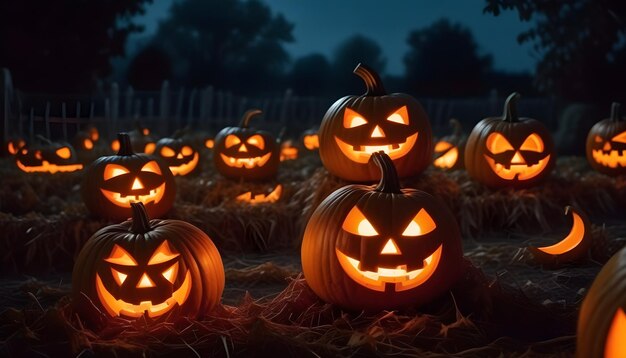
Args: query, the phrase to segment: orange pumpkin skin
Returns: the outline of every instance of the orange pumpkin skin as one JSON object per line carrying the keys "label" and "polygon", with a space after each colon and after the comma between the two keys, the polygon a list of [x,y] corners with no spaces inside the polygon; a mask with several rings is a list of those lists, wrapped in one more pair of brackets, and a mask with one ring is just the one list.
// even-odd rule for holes
{"label": "orange pumpkin skin", "polygon": [[[319,154],[323,164],[330,173],[350,182],[371,182],[379,179],[379,171],[374,167],[367,164],[372,151],[384,150],[392,159],[401,178],[413,176],[419,174],[432,162],[432,134],[429,118],[419,102],[413,97],[407,94],[399,93],[387,94],[378,75],[366,66],[359,64],[353,72],[363,79],[367,87],[366,93],[360,96],[352,95],[341,98],[330,107],[324,116],[319,131]],[[356,122],[351,127],[349,116],[359,116],[367,122]],[[399,112],[401,116],[395,121],[388,119]],[[352,156],[360,158],[355,160]]]}
{"label": "orange pumpkin skin", "polygon": [[[580,358],[597,357],[615,358],[625,356],[605,354],[608,342],[607,337],[617,313],[626,311],[626,247],[617,252],[603,267],[593,282],[582,303],[577,326],[577,347],[576,357]],[[616,332],[620,338],[618,344],[623,347],[626,331]],[[626,351],[622,348],[622,354]]]}
{"label": "orange pumpkin skin", "polygon": [[610,118],[601,121],[597,123],[590,129],[586,142],[586,154],[588,161],[592,168],[601,173],[608,175],[614,176],[626,174],[626,120],[620,116],[620,103],[613,103]]}
{"label": "orange pumpkin skin", "polygon": [[[101,312],[111,317],[120,316],[127,318],[136,318],[146,316],[156,320],[162,318],[173,320],[180,316],[194,318],[202,316],[220,302],[225,283],[225,274],[220,254],[210,238],[201,230],[186,222],[178,220],[149,220],[142,203],[133,203],[133,217],[127,221],[102,228],[88,240],[77,258],[72,275],[72,295],[74,307],[88,318],[94,314],[94,306]],[[117,300],[123,301],[130,305],[149,301],[155,304],[168,299],[183,286],[189,288],[186,297],[170,307],[164,308],[162,313],[150,315],[149,310],[119,311],[112,310],[112,306],[103,303],[103,298],[110,294]],[[116,250],[122,252],[134,262],[134,266],[125,266],[118,254],[117,261],[110,260]],[[170,256],[151,264],[155,254],[165,243]],[[176,265],[176,272],[166,279],[162,275],[163,269]],[[152,287],[139,287],[144,274],[148,278]],[[125,276],[121,283],[114,278],[116,273]]]}
{"label": "orange pumpkin skin", "polygon": [[[303,272],[309,286],[321,299],[347,309],[372,311],[422,305],[445,293],[461,275],[462,251],[460,233],[454,216],[440,200],[424,192],[413,189],[401,189],[392,161],[386,154],[374,153],[371,158],[380,166],[383,173],[378,186],[350,185],[339,189],[327,197],[314,212],[305,229],[301,251],[301,257]],[[405,275],[390,279],[380,277],[376,280],[363,280],[358,272],[377,272],[379,268],[394,268],[403,266],[407,273],[422,268],[424,272],[431,272],[426,276],[418,275],[420,282],[410,282]],[[347,232],[350,218],[355,212],[363,214],[368,224],[373,226],[376,234]],[[425,211],[431,219],[430,229],[423,225],[424,235],[410,237],[404,236],[411,223]],[[359,261],[359,270],[347,270],[345,264],[346,257]],[[389,246],[395,253],[385,252]],[[430,265],[423,265],[425,260],[430,260]]]}
{"label": "orange pumpkin skin", "polygon": [[[491,117],[483,119],[473,129],[468,138],[465,151],[465,166],[468,173],[473,179],[493,188],[502,188],[506,187],[523,188],[534,186],[548,176],[554,166],[556,159],[552,137],[547,128],[540,122],[534,119],[518,117],[516,105],[520,95],[514,92],[506,99],[503,117]],[[488,149],[493,135],[506,142],[508,148],[496,154]],[[500,169],[500,174],[495,172]]]}

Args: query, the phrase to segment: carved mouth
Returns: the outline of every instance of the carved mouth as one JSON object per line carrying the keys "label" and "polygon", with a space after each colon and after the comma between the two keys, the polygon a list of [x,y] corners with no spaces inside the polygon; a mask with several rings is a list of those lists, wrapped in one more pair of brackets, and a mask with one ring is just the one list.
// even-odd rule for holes
{"label": "carved mouth", "polygon": [[358,283],[373,290],[384,292],[386,284],[391,283],[395,284],[395,292],[408,290],[422,284],[428,280],[436,270],[440,261],[442,252],[442,244],[429,256],[423,260],[423,267],[417,270],[407,271],[406,265],[401,265],[394,268],[386,268],[378,267],[377,272],[360,270],[360,261],[344,254],[339,249],[335,249],[338,260],[344,271],[348,276]]}
{"label": "carved mouth", "polygon": [[38,166],[26,166],[18,160],[16,161],[18,168],[25,172],[44,172],[53,174],[57,172],[71,172],[83,169],[83,164],[77,164],[59,165],[51,164],[47,161],[42,161],[42,165]]}
{"label": "carved mouth", "polygon": [[271,152],[261,156],[250,158],[238,158],[230,157],[220,153],[222,159],[228,166],[233,167],[242,168],[244,167],[249,169],[257,166],[259,167],[264,165],[269,159],[271,155]]}
{"label": "carved mouth", "polygon": [[371,154],[376,152],[383,151],[393,160],[404,156],[412,149],[416,142],[418,137],[418,133],[415,134],[408,137],[405,142],[392,144],[375,146],[361,145],[351,145],[343,141],[335,136],[335,140],[338,146],[345,156],[353,161],[364,164],[368,163]]}
{"label": "carved mouth", "polygon": [[433,165],[438,168],[444,169],[448,169],[453,167],[457,161],[458,159],[458,150],[456,147],[451,149],[444,154],[438,158],[434,160]]}
{"label": "carved mouth", "polygon": [[546,167],[549,162],[550,155],[548,155],[533,165],[521,164],[511,164],[508,168],[501,164],[496,163],[494,159],[484,154],[484,156],[489,165],[496,175],[503,179],[510,180],[516,179],[521,180],[527,180],[533,178],[542,172]]}
{"label": "carved mouth", "polygon": [[126,208],[130,208],[132,202],[142,202],[143,204],[147,204],[153,202],[156,204],[161,200],[164,194],[165,190],[165,182],[155,189],[150,190],[149,194],[141,195],[128,195],[122,196],[122,194],[117,192],[109,191],[104,189],[100,189],[103,195],[110,201],[116,205]]}
{"label": "carved mouth", "polygon": [[171,297],[161,303],[153,304],[152,301],[143,301],[138,305],[126,302],[121,299],[117,299],[107,290],[98,274],[96,274],[96,290],[101,303],[111,316],[118,316],[122,315],[130,317],[141,317],[145,313],[150,317],[156,317],[162,315],[172,309],[176,304],[181,305],[186,301],[191,290],[191,273],[187,271],[184,281],[178,289],[174,291]]}
{"label": "carved mouth", "polygon": [[273,191],[268,194],[257,194],[253,196],[251,192],[246,192],[237,196],[235,200],[251,203],[249,204],[267,203],[271,203],[275,202],[280,199],[282,192],[282,185],[278,184]]}
{"label": "carved mouth", "polygon": [[170,166],[169,168],[173,175],[179,175],[183,176],[188,174],[189,173],[197,166],[199,159],[199,155],[196,151],[193,158],[189,162],[182,164],[178,166]]}
{"label": "carved mouth", "polygon": [[626,150],[623,150],[620,156],[619,151],[615,150],[611,150],[607,155],[603,150],[598,149],[596,150],[592,150],[592,156],[594,160],[598,163],[608,167],[615,168],[619,166],[626,167]]}

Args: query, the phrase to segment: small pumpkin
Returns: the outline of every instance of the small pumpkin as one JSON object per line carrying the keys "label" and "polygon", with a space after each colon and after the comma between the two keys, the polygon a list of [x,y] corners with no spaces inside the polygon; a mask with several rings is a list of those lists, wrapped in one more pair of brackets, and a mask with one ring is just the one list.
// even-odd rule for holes
{"label": "small pumpkin", "polygon": [[500,117],[491,117],[483,119],[473,129],[468,138],[465,153],[465,166],[469,175],[476,180],[490,187],[496,188],[509,187],[520,188],[532,186],[544,179],[551,171],[556,159],[552,137],[546,127],[540,122],[534,119],[518,117],[517,105],[520,95],[513,92],[507,99],[504,106],[504,114]]}
{"label": "small pumpkin", "polygon": [[280,160],[279,147],[274,137],[268,132],[248,127],[252,118],[261,114],[261,110],[253,109],[245,112],[238,127],[227,127],[221,130],[215,138],[214,154],[213,159],[216,169],[224,176],[233,179],[242,179],[257,180],[273,178],[276,174]]}
{"label": "small pumpkin", "polygon": [[298,158],[299,149],[298,148],[291,139],[290,139],[283,141],[280,145],[280,161],[294,160]]}
{"label": "small pumpkin", "polygon": [[93,151],[97,147],[99,143],[100,137],[98,129],[94,126],[89,126],[83,130],[77,132],[74,137],[73,142],[74,147],[79,151],[86,151],[84,152]]}
{"label": "small pumpkin", "polygon": [[302,143],[305,149],[309,151],[317,151],[319,148],[319,139],[318,130],[317,128],[313,128],[307,130],[302,133]]}
{"label": "small pumpkin", "polygon": [[621,175],[626,174],[626,121],[620,114],[620,103],[613,103],[611,109],[611,114],[610,118],[602,120],[594,125],[589,131],[586,142],[586,154],[588,161],[592,167],[599,172],[609,175]]}
{"label": "small pumpkin", "polygon": [[626,248],[622,248],[603,267],[593,282],[582,303],[578,317],[576,357],[581,358],[593,357],[616,358],[622,358],[626,356],[626,346],[623,341],[626,336]]}
{"label": "small pumpkin", "polygon": [[41,143],[21,148],[15,156],[16,164],[19,169],[28,173],[47,173],[54,174],[60,172],[74,172],[82,169],[83,165],[79,163],[77,154],[73,147],[68,142],[53,142],[46,138],[39,136]]}
{"label": "small pumpkin", "polygon": [[463,158],[467,136],[463,131],[461,123],[456,119],[450,119],[450,125],[453,129],[453,133],[450,135],[442,137],[435,145],[434,150],[434,158],[433,165],[437,168],[443,170],[451,170],[462,169],[464,166],[464,158]]}
{"label": "small pumpkin", "polygon": [[334,103],[323,117],[319,132],[319,153],[323,164],[330,173],[348,181],[359,182],[374,181],[379,179],[379,173],[375,167],[368,165],[369,159],[373,152],[384,151],[392,159],[401,178],[420,174],[432,161],[432,134],[428,116],[418,101],[410,95],[401,93],[387,94],[377,73],[363,64],[359,64],[353,72],[366,83],[366,93],[360,96],[345,96]]}
{"label": "small pumpkin", "polygon": [[[133,147],[133,152],[140,153],[153,154],[156,147],[156,143],[157,139],[151,134],[151,130],[147,127],[143,126],[139,121],[135,121],[135,129],[129,132],[127,132],[130,137]],[[111,149],[115,152],[119,151],[120,147],[119,139],[116,139],[111,142]]]}
{"label": "small pumpkin", "polygon": [[323,300],[350,309],[374,311],[428,303],[448,290],[460,276],[463,256],[459,228],[453,215],[443,202],[427,193],[413,189],[402,189],[392,160],[387,154],[380,152],[372,154],[372,165],[378,166],[380,181],[378,185],[349,185],[341,188],[329,195],[313,213],[306,227],[302,242],[301,257],[303,273],[311,289]]}
{"label": "small pumpkin", "polygon": [[74,305],[80,313],[89,313],[93,304],[102,312],[112,317],[138,318],[144,316],[155,319],[162,317],[188,317],[192,318],[201,317],[220,302],[225,282],[224,268],[219,252],[209,237],[201,230],[186,222],[178,220],[150,220],[142,202],[132,203],[132,219],[102,228],[86,242],[75,263],[72,276],[72,292]]}
{"label": "small pumpkin", "polygon": [[156,144],[155,155],[161,158],[162,161],[168,165],[173,175],[185,176],[198,171],[200,159],[200,155],[199,153],[188,140],[177,138],[161,138]]}
{"label": "small pumpkin", "polygon": [[86,171],[81,186],[82,199],[89,211],[100,217],[111,219],[125,219],[132,215],[131,203],[138,201],[143,203],[151,217],[160,217],[166,214],[172,206],[175,198],[176,188],[173,176],[167,165],[158,158],[154,156],[141,153],[137,154],[133,152],[129,135],[125,133],[120,133],[117,138],[121,145],[119,151],[116,155],[100,157],[91,164]]}

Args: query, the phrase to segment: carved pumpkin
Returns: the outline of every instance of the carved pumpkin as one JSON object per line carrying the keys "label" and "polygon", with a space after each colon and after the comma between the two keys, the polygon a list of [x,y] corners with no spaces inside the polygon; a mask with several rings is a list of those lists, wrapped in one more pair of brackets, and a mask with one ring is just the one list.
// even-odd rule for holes
{"label": "carved pumpkin", "polygon": [[280,144],[281,149],[280,150],[280,161],[293,160],[297,159],[299,150],[298,149],[294,144],[292,140],[286,140]]}
{"label": "carved pumpkin", "polygon": [[615,254],[605,265],[595,279],[582,303],[579,315],[577,330],[577,348],[576,357],[581,358],[593,357],[616,358],[626,357],[626,346],[623,341],[626,336],[626,247]]}
{"label": "carved pumpkin", "polygon": [[84,203],[92,213],[103,218],[116,219],[124,219],[131,216],[131,203],[139,201],[143,203],[151,217],[161,217],[170,210],[175,198],[176,187],[172,174],[168,167],[155,156],[144,154],[135,154],[132,150],[130,139],[127,133],[121,133],[117,135],[121,146],[117,155],[107,156],[99,158],[90,165],[85,173],[81,187],[81,192]]}
{"label": "carved pumpkin", "polygon": [[385,153],[374,153],[371,158],[377,165],[382,176],[378,185],[350,185],[339,189],[328,196],[314,212],[305,229],[301,252],[302,268],[309,286],[323,300],[350,309],[380,310],[427,303],[447,291],[461,274],[462,249],[459,229],[453,215],[443,202],[427,193],[413,189],[401,189],[396,171],[391,159]]}
{"label": "carved pumpkin", "polygon": [[77,132],[73,140],[73,144],[75,148],[79,151],[93,151],[98,144],[100,137],[98,130],[95,126],[89,126],[84,130]]}
{"label": "carved pumpkin", "polygon": [[463,132],[461,123],[455,119],[450,119],[450,125],[453,129],[453,134],[443,137],[435,144],[434,151],[434,160],[433,165],[437,168],[444,170],[449,170],[462,169],[464,166],[464,160],[463,156],[467,139],[467,137]]}
{"label": "carved pumpkin", "polygon": [[354,71],[366,84],[366,94],[359,96],[346,96],[335,102],[327,111],[322,121],[319,133],[319,153],[323,164],[330,173],[349,181],[374,181],[380,177],[376,168],[367,164],[371,154],[382,150],[391,157],[401,178],[421,173],[430,164],[432,157],[432,135],[428,116],[418,101],[410,95],[401,93],[387,94],[379,77],[374,71],[359,63]]}
{"label": "carved pumpkin", "polygon": [[37,136],[43,143],[21,148],[15,156],[17,167],[21,170],[28,173],[47,173],[54,174],[58,172],[72,172],[83,169],[83,165],[78,162],[78,158],[75,150],[69,143],[63,142],[53,142],[43,137]]}
{"label": "carved pumpkin", "polygon": [[302,137],[302,141],[304,148],[305,148],[310,151],[317,151],[319,148],[319,142],[318,129],[310,129],[303,132]]}
{"label": "carved pumpkin", "polygon": [[589,132],[586,143],[586,152],[587,158],[590,164],[595,170],[608,175],[619,175],[626,174],[626,120],[620,116],[620,103],[613,103],[610,118],[602,120],[594,125]]}
{"label": "carved pumpkin", "polygon": [[476,180],[490,187],[511,187],[520,188],[535,185],[549,174],[554,164],[556,157],[552,138],[547,128],[537,120],[528,118],[519,118],[517,112],[517,102],[520,96],[518,93],[513,93],[506,99],[503,117],[492,117],[481,120],[474,128],[468,138],[465,154],[465,166],[468,174]]}
{"label": "carved pumpkin", "polygon": [[204,232],[189,223],[178,220],[149,220],[142,203],[132,203],[133,217],[120,224],[108,226],[95,233],[87,242],[80,253],[74,267],[72,279],[73,299],[79,311],[89,312],[89,306],[83,295],[102,311],[112,317],[121,316],[132,318],[146,316],[152,318],[160,317],[168,313],[177,313],[184,317],[199,317],[206,313],[220,301],[225,282],[225,276],[220,254],[211,240]]}
{"label": "carved pumpkin", "polygon": [[193,148],[192,144],[185,140],[176,138],[161,138],[156,144],[155,155],[161,158],[161,160],[169,166],[169,168],[173,175],[185,176],[193,173],[198,169],[200,156],[198,151]]}
{"label": "carved pumpkin", "polygon": [[226,127],[216,135],[213,160],[217,170],[226,177],[234,179],[249,179],[254,180],[267,179],[275,176],[277,172],[279,163],[279,147],[274,137],[268,132],[254,129],[248,127],[250,119],[262,113],[260,110],[248,110],[243,116],[239,127]]}
{"label": "carved pumpkin", "polygon": [[250,191],[241,194],[236,197],[236,201],[252,204],[273,203],[279,200],[282,194],[283,187],[279,183],[272,191],[268,193],[264,193],[254,194]]}
{"label": "carved pumpkin", "polygon": [[[153,154],[156,147],[156,143],[157,139],[152,135],[150,129],[141,125],[141,123],[137,121],[135,124],[136,128],[129,132],[127,132],[130,137],[134,152],[139,153]],[[120,147],[119,139],[114,139],[111,144],[111,149],[115,152],[119,151]]]}

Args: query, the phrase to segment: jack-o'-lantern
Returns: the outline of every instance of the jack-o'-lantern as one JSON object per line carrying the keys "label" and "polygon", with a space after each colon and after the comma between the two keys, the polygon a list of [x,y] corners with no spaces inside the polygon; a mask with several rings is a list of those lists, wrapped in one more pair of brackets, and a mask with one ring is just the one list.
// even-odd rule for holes
{"label": "jack-o'-lantern", "polygon": [[382,152],[372,154],[372,160],[379,168],[380,181],[378,185],[348,185],[330,194],[315,210],[306,227],[302,243],[301,256],[303,273],[311,289],[323,300],[350,309],[373,311],[427,303],[447,291],[461,274],[462,252],[460,231],[453,215],[443,202],[427,193],[413,189],[402,189],[392,160]]}
{"label": "jack-o'-lantern", "polygon": [[[130,137],[134,152],[139,153],[153,154],[156,147],[156,143],[157,139],[151,134],[151,130],[147,127],[142,126],[138,120],[135,124],[135,129],[129,132],[127,132]],[[111,149],[115,152],[119,151],[120,147],[119,139],[116,139],[111,142]]]}
{"label": "jack-o'-lantern", "polygon": [[279,183],[272,191],[268,193],[264,193],[254,194],[250,191],[241,194],[236,197],[236,201],[252,204],[273,203],[279,200],[282,194],[283,187]]}
{"label": "jack-o'-lantern", "polygon": [[621,358],[626,357],[626,346],[623,341],[626,336],[626,248],[619,251],[605,264],[592,284],[582,303],[579,315],[577,329],[577,342],[576,357],[581,358],[593,357],[614,358]]}
{"label": "jack-o'-lantern", "polygon": [[178,138],[161,138],[156,144],[156,148],[154,154],[162,159],[162,161],[168,165],[173,175],[185,176],[193,173],[198,169],[200,156],[199,152],[193,148],[192,144],[185,140]]}
{"label": "jack-o'-lantern", "polygon": [[588,161],[595,170],[608,175],[619,175],[626,174],[626,120],[620,116],[620,103],[613,103],[610,118],[602,120],[594,125],[589,132],[586,142],[586,153]]}
{"label": "jack-o'-lantern", "polygon": [[318,129],[311,129],[304,131],[302,135],[302,143],[305,149],[309,151],[317,151],[319,148],[319,142]]}
{"label": "jack-o'-lantern", "polygon": [[293,141],[291,140],[286,140],[280,144],[280,161],[294,160],[298,158],[298,151],[299,153],[298,147],[295,146]]}
{"label": "jack-o'-lantern", "polygon": [[132,203],[133,215],[131,219],[119,224],[108,226],[95,233],[87,242],[80,253],[74,267],[72,280],[73,300],[79,311],[88,313],[91,303],[111,317],[121,316],[131,318],[146,316],[154,319],[169,316],[175,313],[183,317],[201,317],[220,301],[225,281],[224,269],[219,252],[209,237],[197,227],[181,220],[149,220],[143,204]]}
{"label": "jack-o'-lantern", "polygon": [[434,150],[434,158],[433,165],[437,168],[444,170],[449,170],[462,169],[464,165],[464,158],[463,158],[467,137],[463,132],[461,123],[456,119],[450,119],[450,125],[453,129],[453,133],[450,135],[442,137],[435,145]]}
{"label": "jack-o'-lantern", "polygon": [[81,192],[84,203],[92,213],[103,218],[116,219],[124,219],[131,216],[131,202],[142,202],[151,217],[161,217],[170,210],[174,201],[176,189],[173,176],[167,165],[158,158],[154,156],[141,153],[137,154],[133,152],[129,135],[125,133],[120,133],[117,138],[121,144],[119,152],[115,155],[101,157],[90,164],[84,176],[81,188]]}
{"label": "jack-o'-lantern", "polygon": [[476,180],[490,187],[498,188],[503,187],[511,187],[520,188],[535,185],[549,174],[553,167],[556,157],[552,138],[547,128],[540,122],[534,119],[518,117],[517,108],[517,102],[520,96],[518,93],[513,93],[506,99],[503,116],[486,118],[479,122],[473,129],[467,141],[465,153],[465,166],[469,175]]}
{"label": "jack-o'-lantern", "polygon": [[234,179],[244,179],[257,180],[266,179],[276,176],[280,160],[279,147],[274,137],[268,132],[249,128],[249,122],[253,117],[261,114],[261,110],[248,110],[243,116],[239,127],[227,127],[221,130],[215,138],[214,154],[213,159],[216,169],[226,177]]}
{"label": "jack-o'-lantern", "polygon": [[98,129],[94,126],[90,126],[84,130],[77,132],[73,140],[73,144],[75,148],[79,151],[93,151],[98,144],[100,137]]}
{"label": "jack-o'-lantern", "polygon": [[15,156],[16,164],[19,169],[28,173],[47,173],[54,174],[60,172],[74,172],[82,169],[83,165],[78,162],[78,158],[75,150],[69,143],[63,142],[52,142],[46,138],[39,136],[38,137],[42,143],[30,146],[22,147]]}
{"label": "jack-o'-lantern", "polygon": [[376,168],[367,164],[373,152],[383,151],[388,154],[393,161],[401,178],[411,176],[421,173],[430,163],[432,158],[432,135],[428,116],[418,101],[410,95],[401,93],[387,94],[377,73],[360,63],[354,71],[365,83],[367,89],[365,94],[360,96],[346,96],[335,102],[324,115],[319,132],[319,153],[323,164],[329,172],[345,180],[358,182],[375,181],[380,177]]}

